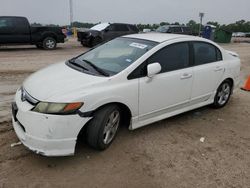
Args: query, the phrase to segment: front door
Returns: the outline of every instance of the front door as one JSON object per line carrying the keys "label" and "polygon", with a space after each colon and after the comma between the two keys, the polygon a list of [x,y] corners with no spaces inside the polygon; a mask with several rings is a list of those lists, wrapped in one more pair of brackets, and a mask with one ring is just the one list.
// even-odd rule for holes
{"label": "front door", "polygon": [[30,43],[30,28],[29,24],[27,20],[23,18],[15,18],[15,39],[16,43]]}
{"label": "front door", "polygon": [[189,44],[185,42],[179,43],[170,45],[160,50],[150,57],[147,62],[148,64],[158,62],[162,67],[161,73],[152,78],[144,77],[139,79],[139,120],[141,121],[165,114],[179,109],[187,106],[191,96],[192,83],[193,79],[193,68],[189,66]]}
{"label": "front door", "polygon": [[14,33],[14,24],[12,19],[10,18],[4,17],[0,17],[0,44],[4,44],[11,43],[15,42],[15,38],[13,37]]}

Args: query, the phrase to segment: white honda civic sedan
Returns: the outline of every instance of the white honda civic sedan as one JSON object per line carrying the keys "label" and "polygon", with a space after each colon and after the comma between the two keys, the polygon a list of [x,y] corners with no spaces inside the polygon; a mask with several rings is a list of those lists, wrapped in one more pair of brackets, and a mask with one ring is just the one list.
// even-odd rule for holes
{"label": "white honda civic sedan", "polygon": [[16,133],[21,142],[29,149],[44,156],[58,156],[73,155],[75,151],[75,145],[83,130],[88,144],[95,149],[104,150],[111,144],[115,137],[121,124],[127,124],[129,129],[132,130],[172,116],[204,106],[210,105],[216,108],[220,108],[226,105],[234,89],[239,84],[240,60],[236,53],[225,50],[213,42],[197,37],[181,35],[151,33],[147,34],[139,34],[120,37],[101,45],[65,62],[52,65],[35,73],[25,80],[22,87],[16,92],[15,101],[12,105],[13,117],[13,125]]}

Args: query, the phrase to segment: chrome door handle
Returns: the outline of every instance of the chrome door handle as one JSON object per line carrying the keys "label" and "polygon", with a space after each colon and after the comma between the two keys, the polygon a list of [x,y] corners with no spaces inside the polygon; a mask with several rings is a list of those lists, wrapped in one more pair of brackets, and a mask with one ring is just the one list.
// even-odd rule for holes
{"label": "chrome door handle", "polygon": [[224,69],[221,67],[216,67],[214,70],[215,72],[222,71]]}
{"label": "chrome door handle", "polygon": [[182,79],[188,79],[192,77],[192,74],[191,74],[186,73],[182,75],[181,78]]}

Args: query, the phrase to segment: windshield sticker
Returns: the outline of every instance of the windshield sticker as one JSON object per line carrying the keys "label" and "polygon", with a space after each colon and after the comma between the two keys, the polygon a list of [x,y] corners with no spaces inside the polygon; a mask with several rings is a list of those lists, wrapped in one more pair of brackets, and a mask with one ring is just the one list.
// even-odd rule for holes
{"label": "windshield sticker", "polygon": [[138,43],[131,43],[129,46],[137,48],[144,49],[148,47],[147,45]]}
{"label": "windshield sticker", "polygon": [[127,62],[131,63],[133,61],[130,59],[126,59]]}

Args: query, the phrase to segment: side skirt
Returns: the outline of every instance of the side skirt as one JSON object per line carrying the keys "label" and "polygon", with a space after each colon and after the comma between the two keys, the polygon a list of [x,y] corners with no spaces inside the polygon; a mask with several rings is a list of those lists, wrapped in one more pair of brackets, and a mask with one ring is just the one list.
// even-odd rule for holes
{"label": "side skirt", "polygon": [[160,115],[139,121],[138,120],[139,118],[137,117],[133,118],[132,121],[131,126],[130,124],[129,130],[134,130],[138,128],[142,127],[155,122],[168,118],[179,114],[193,110],[207,105],[212,104],[214,100],[214,96],[213,96],[209,98],[209,100],[193,105],[189,106],[173,111]]}

